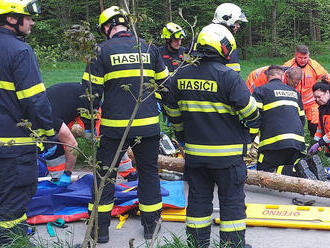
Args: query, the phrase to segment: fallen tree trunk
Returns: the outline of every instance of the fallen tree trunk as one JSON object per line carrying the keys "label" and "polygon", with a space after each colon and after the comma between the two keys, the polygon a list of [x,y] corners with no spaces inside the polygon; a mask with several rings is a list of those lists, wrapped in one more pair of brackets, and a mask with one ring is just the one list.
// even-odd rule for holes
{"label": "fallen tree trunk", "polygon": [[[310,195],[322,197],[330,198],[330,183],[324,182],[317,180],[312,180],[300,178],[281,175],[275,173],[263,172],[265,171],[248,170],[248,173],[246,183],[247,184],[281,191],[298,193],[304,195]],[[183,172],[184,166],[184,159],[180,158],[176,158],[159,155],[158,162],[160,169],[172,170],[180,172]]]}
{"label": "fallen tree trunk", "polygon": [[252,170],[248,170],[248,174],[246,184],[253,185],[257,185],[257,186],[276,190],[297,193],[305,195],[310,195],[322,197],[330,198],[330,185],[329,183],[317,180],[311,180],[302,178],[286,176],[268,172]]}
{"label": "fallen tree trunk", "polygon": [[[311,180],[300,178],[281,175],[275,173],[263,172],[265,171],[248,170],[246,184],[252,185],[256,185],[260,187],[272,189],[281,191],[298,193],[304,195],[310,195],[322,197],[330,198],[330,184],[317,180]],[[171,171],[184,172],[184,159],[180,158],[170,157],[162,155],[158,155],[158,162],[159,168]],[[83,132],[78,128],[74,131],[76,135],[74,136],[83,136]],[[132,151],[128,148],[128,154],[134,163],[135,161],[134,156]]]}

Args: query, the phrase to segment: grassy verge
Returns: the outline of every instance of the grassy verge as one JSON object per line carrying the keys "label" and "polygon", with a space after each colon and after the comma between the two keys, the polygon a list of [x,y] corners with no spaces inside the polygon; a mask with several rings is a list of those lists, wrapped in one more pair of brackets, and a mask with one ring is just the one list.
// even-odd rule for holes
{"label": "grassy verge", "polygon": [[[85,68],[85,64],[81,62],[57,62],[59,63],[46,65],[41,66],[41,70],[44,83],[48,87],[53,84],[61,82],[80,82]],[[285,58],[259,58],[248,60],[241,60],[241,76],[245,81],[250,72],[257,68],[268,65],[275,64],[279,64],[279,66],[291,58],[289,57]],[[329,73],[330,71],[330,53],[329,55],[311,56],[312,58],[317,60]]]}
{"label": "grassy verge", "polygon": [[41,66],[41,71],[43,80],[46,87],[48,87],[54,84],[62,82],[81,82],[81,80],[83,73],[85,69],[85,64],[84,64],[80,62],[59,62],[55,64],[45,65]]}

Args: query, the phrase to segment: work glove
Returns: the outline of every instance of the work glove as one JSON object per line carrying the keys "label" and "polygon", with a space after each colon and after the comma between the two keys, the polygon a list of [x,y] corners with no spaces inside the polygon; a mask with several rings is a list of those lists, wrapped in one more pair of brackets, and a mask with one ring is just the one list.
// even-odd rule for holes
{"label": "work glove", "polygon": [[316,154],[318,151],[318,149],[320,146],[318,142],[313,145],[311,147],[308,151],[308,153],[314,155],[312,154]]}
{"label": "work glove", "polygon": [[64,187],[68,186],[71,182],[71,176],[72,172],[66,171],[65,171],[61,176],[58,181],[54,182],[56,184],[61,187]]}
{"label": "work glove", "polygon": [[40,157],[44,158],[46,159],[51,157],[56,153],[57,149],[57,144],[50,142],[59,142],[59,140],[55,137],[57,136],[52,136],[54,137],[50,137],[46,140],[38,145]]}

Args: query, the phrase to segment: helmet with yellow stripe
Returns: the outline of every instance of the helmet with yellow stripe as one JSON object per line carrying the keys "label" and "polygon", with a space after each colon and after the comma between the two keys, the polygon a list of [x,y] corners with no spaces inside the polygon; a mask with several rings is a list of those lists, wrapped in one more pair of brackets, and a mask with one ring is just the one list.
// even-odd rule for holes
{"label": "helmet with yellow stripe", "polygon": [[236,43],[234,38],[230,31],[226,27],[222,25],[214,24],[210,24],[204,27],[198,35],[196,44],[195,48],[199,53],[213,55],[219,55],[224,58],[228,60],[233,50],[236,49]]}
{"label": "helmet with yellow stripe", "polygon": [[1,0],[0,3],[0,15],[9,14],[34,15],[39,14],[41,13],[40,6],[38,2],[38,0]]}
{"label": "helmet with yellow stripe", "polygon": [[111,26],[109,30],[111,30],[114,26],[121,25],[128,27],[128,25],[127,12],[119,7],[117,6],[112,6],[112,7],[105,9],[101,14],[99,18],[99,20],[98,27],[101,32],[105,34],[104,27],[105,24],[110,23],[111,23]]}
{"label": "helmet with yellow stripe", "polygon": [[186,37],[186,35],[184,31],[181,26],[178,25],[172,22],[169,23],[168,22],[164,28],[163,27],[161,38],[166,39],[171,39],[173,38],[178,39],[182,39]]}

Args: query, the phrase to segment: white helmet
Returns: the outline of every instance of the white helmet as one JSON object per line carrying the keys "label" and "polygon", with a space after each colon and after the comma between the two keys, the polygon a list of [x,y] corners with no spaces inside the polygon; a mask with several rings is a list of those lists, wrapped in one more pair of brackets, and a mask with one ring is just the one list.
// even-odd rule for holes
{"label": "white helmet", "polygon": [[214,16],[213,23],[226,25],[228,27],[234,27],[235,23],[235,22],[239,21],[244,22],[248,22],[248,21],[244,13],[241,9],[241,8],[236,5],[232,3],[224,3],[220,5],[219,5],[216,10]]}
{"label": "white helmet", "polygon": [[202,53],[204,52],[208,53],[208,51],[212,53],[216,53],[222,57],[228,60],[230,55],[235,48],[236,50],[236,43],[234,38],[232,34],[225,26],[221,25],[213,24],[209,24],[202,29],[197,38],[196,45],[196,50]]}

